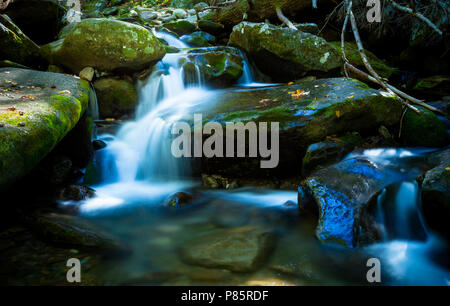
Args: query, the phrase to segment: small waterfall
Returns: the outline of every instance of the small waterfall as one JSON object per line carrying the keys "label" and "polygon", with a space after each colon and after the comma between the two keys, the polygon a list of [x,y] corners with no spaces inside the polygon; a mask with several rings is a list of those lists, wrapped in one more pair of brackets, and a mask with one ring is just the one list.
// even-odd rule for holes
{"label": "small waterfall", "polygon": [[419,187],[417,181],[405,181],[386,187],[378,198],[378,207],[377,216],[383,235],[384,240],[404,239],[420,241],[425,240],[427,236],[424,225],[422,221],[420,210],[420,198]]}
{"label": "small waterfall", "polygon": [[189,46],[182,41],[178,39],[174,36],[170,34],[163,32],[154,32],[154,33],[157,38],[165,40],[168,44],[169,45],[178,48],[182,49],[185,48],[189,48]]}
{"label": "small waterfall", "polygon": [[139,84],[140,90],[139,104],[136,115],[136,121],[125,124],[119,131],[115,137],[108,135],[108,146],[103,158],[103,170],[102,177],[105,178],[104,183],[119,182],[131,182],[139,180],[155,181],[189,176],[190,165],[181,159],[173,157],[171,151],[171,143],[172,139],[171,130],[172,124],[186,114],[189,108],[198,103],[202,103],[211,92],[203,88],[203,83],[200,71],[197,66],[194,75],[187,75],[180,65],[180,58],[185,55],[175,54],[167,54],[145,82]]}

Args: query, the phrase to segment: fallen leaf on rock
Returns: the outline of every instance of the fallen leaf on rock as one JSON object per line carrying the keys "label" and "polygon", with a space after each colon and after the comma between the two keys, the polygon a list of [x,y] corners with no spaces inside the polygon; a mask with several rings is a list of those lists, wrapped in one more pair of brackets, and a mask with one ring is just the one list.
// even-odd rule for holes
{"label": "fallen leaf on rock", "polygon": [[68,90],[64,90],[57,92],[60,94],[66,94],[70,95],[72,93]]}
{"label": "fallen leaf on rock", "polygon": [[340,115],[340,111],[336,111],[336,114],[337,118],[340,118],[341,114]]}
{"label": "fallen leaf on rock", "polygon": [[346,99],[351,99],[355,96],[353,95],[349,96],[347,96]]}

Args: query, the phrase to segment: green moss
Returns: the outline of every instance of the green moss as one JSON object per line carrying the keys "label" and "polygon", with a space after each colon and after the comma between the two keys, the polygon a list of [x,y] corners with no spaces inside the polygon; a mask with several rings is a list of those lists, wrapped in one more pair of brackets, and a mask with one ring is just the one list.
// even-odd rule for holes
{"label": "green moss", "polygon": [[434,113],[422,107],[418,107],[421,112],[420,116],[414,112],[410,111],[407,112],[404,119],[402,133],[402,138],[406,143],[410,145],[430,147],[441,147],[448,144],[448,138],[446,129],[444,123],[440,121]]}

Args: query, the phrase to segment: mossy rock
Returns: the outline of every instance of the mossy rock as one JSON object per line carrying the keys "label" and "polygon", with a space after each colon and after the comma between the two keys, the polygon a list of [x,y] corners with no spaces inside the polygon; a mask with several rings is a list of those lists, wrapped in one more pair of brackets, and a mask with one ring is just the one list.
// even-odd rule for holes
{"label": "mossy rock", "polygon": [[432,112],[422,107],[417,106],[421,113],[417,114],[409,109],[404,118],[402,130],[402,138],[405,143],[413,146],[436,147],[442,147],[448,144],[448,138],[446,129],[444,123]]}
{"label": "mossy rock", "polygon": [[129,115],[133,113],[138,101],[138,95],[134,84],[129,81],[125,80],[110,78],[103,78],[94,82],[94,86],[97,94],[100,118],[119,118],[124,115]]}
{"label": "mossy rock", "polygon": [[[13,68],[0,68],[0,86],[8,88],[11,97],[0,96],[0,190],[26,174],[36,166],[75,126],[88,106],[90,87],[88,82],[68,75]],[[10,90],[20,85],[26,86],[15,92]]]}
{"label": "mossy rock", "polygon": [[450,95],[450,75],[437,75],[421,79],[417,82],[413,88],[413,90],[419,92],[428,96],[438,96],[436,97]]}
{"label": "mossy rock", "polygon": [[183,64],[186,76],[196,76],[198,67],[206,83],[215,87],[223,88],[234,84],[243,75],[243,59],[237,49],[229,47],[213,47],[211,48],[198,48],[189,50]]}
{"label": "mossy rock", "polygon": [[6,14],[12,19],[27,36],[39,45],[45,44],[55,40],[57,35],[60,30],[66,23],[66,19],[64,18],[67,12],[66,8],[57,0],[22,0],[18,1],[12,1],[8,6],[4,12]]}
{"label": "mossy rock", "polygon": [[178,35],[182,35],[189,34],[195,31],[196,30],[196,26],[192,23],[187,20],[183,19],[179,19],[181,20],[177,20],[169,22],[163,25],[163,27],[168,29],[169,30],[178,34]]}
{"label": "mossy rock", "polygon": [[165,54],[165,49],[162,43],[149,31],[143,27],[129,23],[110,19],[98,18],[86,19],[78,23],[69,30],[64,39],[58,40],[43,47],[46,55],[52,63],[66,67],[77,74],[85,67],[92,67],[102,71],[137,71],[147,68],[161,59]]}
{"label": "mossy rock", "polygon": [[[339,78],[333,78],[298,82],[298,84],[244,89],[228,89],[220,94],[208,98],[208,102],[197,105],[190,110],[189,114],[199,113],[203,114],[203,122],[216,121],[222,124],[224,132],[227,122],[241,122],[245,124],[249,122],[267,122],[270,131],[272,121],[279,123],[279,163],[277,167],[272,169],[261,169],[260,162],[263,158],[203,158],[202,163],[202,173],[223,175],[225,177],[252,177],[256,175],[267,176],[279,175],[280,176],[297,175],[301,173],[302,158],[308,146],[321,141],[331,135],[342,135],[355,131],[361,134],[376,132],[380,125],[389,126],[398,124],[402,113],[402,104],[398,98],[386,92],[369,88],[366,84],[353,79]],[[191,115],[183,118],[190,123],[193,119]]]}
{"label": "mossy rock", "polygon": [[288,81],[302,77],[309,73],[332,73],[337,70],[342,66],[341,56],[334,46],[326,42],[323,38],[297,30],[272,25],[264,23],[258,23],[242,22],[234,27],[230,37],[229,44],[243,50],[252,58],[259,69],[264,73],[272,77],[273,81]]}
{"label": "mossy rock", "polygon": [[3,59],[30,67],[41,67],[45,66],[46,60],[42,57],[39,46],[37,45],[17,27],[7,15],[0,14],[0,55]]}
{"label": "mossy rock", "polygon": [[90,14],[97,15],[107,8],[109,0],[87,0],[89,1],[85,1],[82,7],[82,12],[85,14]]}
{"label": "mossy rock", "polygon": [[222,33],[224,30],[224,25],[223,25],[219,23],[208,20],[199,20],[198,22],[198,26],[200,29],[200,30],[204,31],[213,35],[216,35]]}
{"label": "mossy rock", "polygon": [[[391,67],[381,60],[375,55],[371,51],[365,50],[366,55],[370,63],[374,69],[380,76],[385,78],[389,78],[399,70]],[[365,69],[364,63],[363,63],[359,53],[358,48],[356,44],[351,42],[345,42],[345,52],[346,56],[350,63],[356,67],[361,69]],[[335,42],[330,42],[338,51],[340,55],[342,52],[341,45],[341,41],[333,41]]]}

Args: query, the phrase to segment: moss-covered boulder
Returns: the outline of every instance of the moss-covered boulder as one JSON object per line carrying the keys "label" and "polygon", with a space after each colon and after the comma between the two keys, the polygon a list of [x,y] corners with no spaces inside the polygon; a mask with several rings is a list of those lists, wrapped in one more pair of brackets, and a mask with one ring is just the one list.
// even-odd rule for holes
{"label": "moss-covered boulder", "polygon": [[0,14],[0,56],[2,59],[9,60],[15,63],[22,64],[29,67],[38,67],[43,66],[46,62],[41,55],[39,46],[37,45],[24,34],[12,21],[7,15]]}
{"label": "moss-covered boulder", "polygon": [[216,38],[212,35],[208,33],[201,31],[197,31],[191,34],[185,35],[184,35],[180,38],[183,42],[192,47],[207,47],[212,45],[216,40]]}
{"label": "moss-covered boulder", "polygon": [[[208,102],[197,105],[190,110],[189,114],[199,113],[203,114],[203,122],[216,121],[222,124],[224,132],[227,122],[239,122],[246,123],[251,121],[256,123],[267,122],[269,129],[272,122],[279,122],[279,163],[275,169],[261,169],[260,161],[265,158],[236,157],[234,152],[235,158],[204,158],[201,165],[202,173],[211,174],[218,174],[228,177],[246,176],[247,177],[280,175],[279,176],[297,175],[301,173],[302,158],[308,146],[321,141],[331,135],[343,135],[347,133],[357,131],[361,134],[375,132],[381,124],[388,127],[399,123],[402,107],[400,100],[394,96],[382,91],[372,89],[363,83],[353,79],[337,78],[303,81],[298,84],[245,89],[239,88],[226,90],[221,93],[208,98]],[[191,114],[185,119],[188,121],[193,119]]]}
{"label": "moss-covered boulder", "polygon": [[420,114],[410,111],[407,112],[404,118],[402,129],[402,138],[405,143],[412,146],[437,147],[442,147],[448,144],[448,135],[444,123],[432,112],[424,108],[419,106]]}
{"label": "moss-covered boulder", "polygon": [[264,23],[258,23],[242,22],[234,27],[230,37],[229,44],[242,49],[252,58],[259,69],[264,73],[270,76],[276,81],[287,81],[304,76],[308,73],[329,73],[339,69],[342,64],[339,52],[322,38],[302,31],[284,28]]}
{"label": "moss-covered boulder", "polygon": [[4,12],[14,21],[26,35],[39,45],[48,43],[56,39],[58,33],[65,23],[66,8],[60,4],[58,0],[15,0],[10,3]]}
{"label": "moss-covered boulder", "polygon": [[206,83],[215,87],[227,87],[234,84],[243,75],[243,59],[237,49],[229,47],[214,47],[210,48],[202,48],[192,49],[188,51],[186,57],[181,61],[184,61],[183,66],[186,77],[195,77],[197,73],[198,68],[203,78]]}
{"label": "moss-covered boulder", "polygon": [[26,174],[38,164],[66,135],[76,124],[88,106],[90,86],[88,82],[71,76],[60,74],[21,69],[7,68],[0,68],[0,75],[0,190]]}
{"label": "moss-covered boulder", "polygon": [[[397,69],[391,67],[381,60],[375,55],[371,52],[367,50],[364,50],[370,63],[374,69],[381,77],[388,78],[392,75],[397,72]],[[345,42],[345,54],[350,63],[356,67],[365,70],[364,65],[360,56],[357,45],[351,42]],[[342,51],[340,41],[333,41],[335,42],[330,42],[338,51],[340,55]]]}
{"label": "moss-covered boulder", "polygon": [[425,174],[422,186],[422,210],[424,219],[430,229],[438,233],[449,241],[450,241],[450,228],[448,224],[448,220],[450,215],[450,149],[449,149],[432,154],[428,159],[428,161],[436,166]]}
{"label": "moss-covered boulder", "polygon": [[224,30],[224,26],[222,24],[208,20],[200,20],[199,19],[198,24],[199,29],[205,32],[209,33],[213,35],[221,34]]}
{"label": "moss-covered boulder", "polygon": [[94,86],[96,91],[100,117],[103,118],[119,118],[124,115],[128,115],[133,114],[138,101],[138,95],[134,84],[127,80],[108,78],[103,78],[94,82]]}
{"label": "moss-covered boulder", "polygon": [[179,35],[183,35],[193,33],[196,29],[196,25],[185,19],[179,19],[181,20],[177,20],[169,22],[163,25],[163,27]]}
{"label": "moss-covered boulder", "polygon": [[413,90],[419,93],[428,97],[437,97],[446,96],[450,95],[450,75],[437,75],[421,79],[414,85]]}
{"label": "moss-covered boulder", "polygon": [[78,23],[67,33],[65,38],[54,42],[43,47],[48,58],[55,64],[63,66],[78,74],[84,67],[92,67],[102,71],[130,71],[143,70],[161,59],[165,54],[165,49],[163,45],[150,31],[143,27],[129,23],[110,19],[98,18],[86,19]]}

